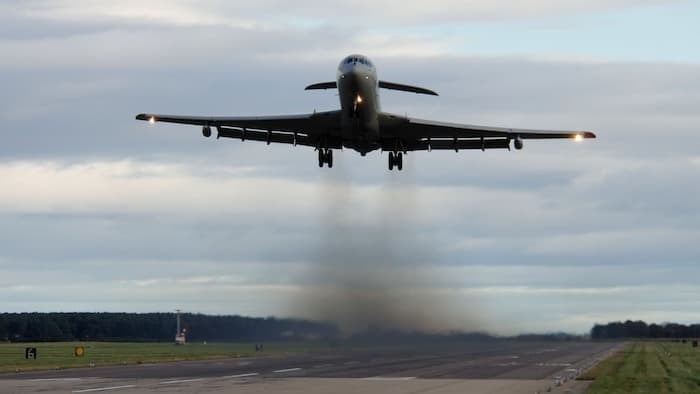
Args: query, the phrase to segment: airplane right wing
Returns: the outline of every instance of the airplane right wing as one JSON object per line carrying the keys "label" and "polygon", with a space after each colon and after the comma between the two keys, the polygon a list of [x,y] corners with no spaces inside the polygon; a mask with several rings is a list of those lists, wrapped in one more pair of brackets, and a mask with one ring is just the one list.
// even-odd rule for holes
{"label": "airplane right wing", "polygon": [[440,122],[404,117],[404,116],[382,113],[379,118],[380,128],[383,134],[382,149],[386,150],[401,151],[441,149],[510,149],[511,141],[515,141],[516,149],[522,149],[522,139],[578,139],[596,138],[595,134],[589,131],[563,131],[524,129],[484,126]]}
{"label": "airplane right wing", "polygon": [[136,119],[152,123],[161,122],[202,126],[203,134],[207,136],[211,135],[211,128],[215,128],[217,132],[217,137],[234,138],[272,143],[282,143],[311,146],[317,147],[321,145],[328,148],[342,148],[342,142],[340,128],[340,111],[329,111],[310,114],[281,116],[251,117],[210,117],[151,114],[145,113],[137,115]]}

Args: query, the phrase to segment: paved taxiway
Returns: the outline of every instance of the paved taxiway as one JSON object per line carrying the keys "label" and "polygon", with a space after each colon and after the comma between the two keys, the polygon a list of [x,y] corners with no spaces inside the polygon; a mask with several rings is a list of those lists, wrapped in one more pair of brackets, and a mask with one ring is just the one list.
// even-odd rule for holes
{"label": "paved taxiway", "polygon": [[562,387],[555,386],[557,378],[565,379],[588,367],[617,348],[620,344],[587,342],[532,342],[501,340],[492,341],[392,346],[363,346],[352,349],[340,348],[335,351],[286,356],[138,365],[25,373],[0,375],[0,392],[68,392],[79,393],[120,391],[129,392],[240,392],[245,393],[276,392],[409,392],[449,393],[465,391],[491,393],[534,393],[552,387],[556,391],[585,388],[586,383],[569,381]]}

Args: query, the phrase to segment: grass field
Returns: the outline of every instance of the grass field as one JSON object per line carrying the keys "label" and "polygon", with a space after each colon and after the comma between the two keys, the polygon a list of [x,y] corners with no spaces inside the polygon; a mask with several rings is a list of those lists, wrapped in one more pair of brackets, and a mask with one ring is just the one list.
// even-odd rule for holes
{"label": "grass field", "polygon": [[[34,343],[0,344],[0,373],[21,371],[98,366],[206,359],[262,356],[267,355],[304,352],[323,349],[325,344],[309,342],[279,343],[265,343],[264,352],[255,352],[254,344],[242,343],[210,343],[206,344],[192,343],[180,347],[170,343],[124,343],[102,342],[59,342],[57,343]],[[37,360],[25,360],[25,347],[37,347]],[[75,357],[74,352],[75,346],[83,346],[86,354],[82,357]]]}
{"label": "grass field", "polygon": [[700,393],[700,348],[693,348],[690,343],[660,342],[653,342],[636,342],[628,344],[623,350],[610,357],[582,376],[578,379],[595,379],[587,393]]}

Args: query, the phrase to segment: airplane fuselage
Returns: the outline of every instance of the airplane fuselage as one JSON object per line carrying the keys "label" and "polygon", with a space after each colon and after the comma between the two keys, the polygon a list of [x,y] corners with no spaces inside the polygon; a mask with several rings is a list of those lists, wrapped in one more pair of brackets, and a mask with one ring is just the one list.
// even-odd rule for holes
{"label": "airplane fuselage", "polygon": [[378,116],[380,109],[378,91],[378,81],[376,69],[373,63],[363,55],[349,55],[339,64],[337,72],[337,81],[341,110],[341,127],[343,140],[350,142],[348,147],[357,150],[363,154],[379,148],[380,134]]}

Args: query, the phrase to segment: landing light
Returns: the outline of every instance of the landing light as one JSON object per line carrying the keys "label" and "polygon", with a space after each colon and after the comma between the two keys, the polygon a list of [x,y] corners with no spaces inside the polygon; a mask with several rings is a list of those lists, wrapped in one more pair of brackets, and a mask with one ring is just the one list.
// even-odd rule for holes
{"label": "landing light", "polygon": [[152,116],[151,118],[150,116],[149,123],[154,124],[155,122],[155,117]]}
{"label": "landing light", "polygon": [[363,100],[361,96],[359,95],[358,94],[356,101],[358,104],[363,102]]}
{"label": "landing light", "polygon": [[579,134],[576,134],[574,138],[575,141],[578,142],[583,141],[583,135]]}

